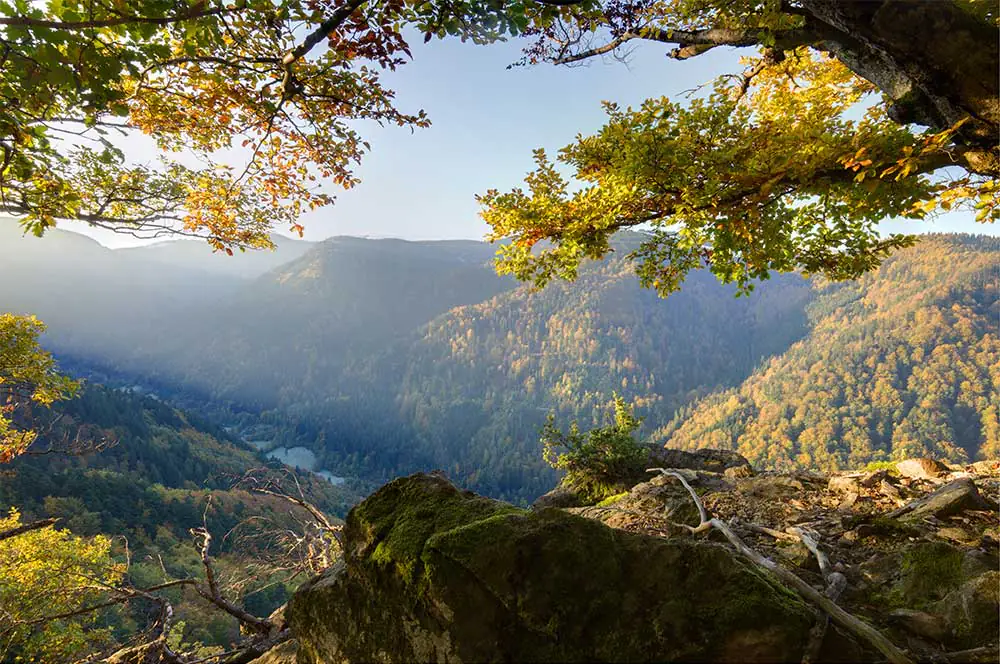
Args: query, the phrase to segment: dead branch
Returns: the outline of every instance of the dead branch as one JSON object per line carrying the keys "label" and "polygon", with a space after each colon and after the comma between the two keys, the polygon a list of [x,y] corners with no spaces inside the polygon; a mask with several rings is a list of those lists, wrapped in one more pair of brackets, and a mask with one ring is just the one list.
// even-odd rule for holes
{"label": "dead branch", "polygon": [[940,656],[946,661],[959,663],[960,662],[996,662],[1000,656],[1000,647],[997,645],[981,647],[956,652],[946,653]]}
{"label": "dead branch", "polygon": [[749,530],[767,535],[775,539],[790,541],[795,541],[799,540],[796,536],[780,531],[753,523],[747,523],[742,525]]}
{"label": "dead branch", "polygon": [[[827,584],[824,594],[829,600],[835,602],[846,587],[847,583],[846,578],[842,573],[833,570],[825,553],[820,550],[817,539],[813,534],[806,532],[803,528],[793,527],[788,531],[797,536],[816,558],[821,573]],[[802,664],[810,664],[818,660],[829,625],[830,618],[828,614],[818,610],[817,620],[810,632],[808,644],[802,659]]]}
{"label": "dead branch", "polygon": [[717,518],[709,518],[706,510],[696,492],[681,473],[674,469],[652,468],[647,472],[657,472],[678,479],[688,491],[697,507],[702,520],[698,527],[688,527],[692,533],[702,532],[712,528],[719,530],[739,553],[758,566],[772,573],[806,599],[827,613],[837,624],[878,650],[893,664],[913,664],[912,660],[876,629],[839,607],[834,601],[805,582],[797,576],[745,544],[732,530],[727,523]]}
{"label": "dead branch", "polygon": [[337,558],[341,545],[341,527],[335,524],[320,510],[307,499],[305,490],[294,473],[286,472],[285,475],[295,487],[287,488],[266,469],[252,469],[237,479],[233,484],[233,488],[241,488],[253,493],[273,497],[289,504],[296,508],[290,515],[295,519],[295,512],[304,512],[308,517],[307,522],[296,519],[301,529],[301,533],[282,528],[276,539],[287,544],[286,554],[290,555],[295,551],[301,552],[301,566],[306,568],[311,572],[316,573],[331,566]]}
{"label": "dead branch", "polygon": [[195,591],[202,597],[235,618],[242,624],[261,634],[268,634],[273,631],[274,626],[269,620],[256,617],[228,600],[221,594],[209,553],[212,537],[207,527],[191,529],[192,535],[201,539],[200,554],[206,577],[207,585],[193,584]]}

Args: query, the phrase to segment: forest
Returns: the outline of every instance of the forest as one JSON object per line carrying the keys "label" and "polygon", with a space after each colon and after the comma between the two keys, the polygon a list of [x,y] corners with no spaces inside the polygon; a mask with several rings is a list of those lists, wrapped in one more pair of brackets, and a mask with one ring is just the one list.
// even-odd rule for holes
{"label": "forest", "polygon": [[[639,467],[647,455],[715,450],[766,472],[812,473],[869,467],[888,489],[890,463],[924,455],[952,473],[1000,455],[999,242],[979,225],[1000,220],[1000,12],[987,0],[910,3],[893,0],[135,0],[0,0],[0,444],[0,660],[15,662],[246,664],[299,638],[282,612],[314,579],[377,578],[425,590],[430,561],[412,546],[462,529],[460,515],[548,519],[523,509],[585,463]],[[441,133],[410,176],[432,189],[368,190],[372,207],[391,199],[400,210],[461,195],[474,203],[486,241],[444,239],[426,219],[394,221],[411,240],[325,235],[307,242],[307,226],[335,211],[368,176],[392,169],[375,158],[390,126],[411,134],[435,131],[433,116],[396,92],[436,87],[449,73],[426,74],[412,64],[461,44],[471,53],[514,46],[506,72],[551,70],[566,80],[577,65],[628,63],[641,48],[658,55],[662,69],[641,80],[647,99],[600,101],[597,115],[581,113],[574,94],[538,134],[515,114],[484,107],[475,132]],[[816,560],[826,595],[791,573],[797,593],[821,606],[814,632],[822,642],[830,619],[849,631],[872,629],[834,604],[841,590],[811,531],[788,531]],[[760,564],[725,524],[709,517],[687,474],[664,468],[663,481],[678,480],[700,515],[688,535],[718,529],[736,552],[787,581],[776,564]],[[448,494],[469,513],[436,515],[406,503],[420,490]],[[464,175],[495,165],[487,182],[446,170],[449,149],[479,145]],[[968,493],[964,510],[993,511],[993,498],[949,483]],[[303,641],[298,660],[324,664],[333,656]],[[896,664],[912,660],[884,637],[876,649]],[[477,71],[474,84],[485,99],[499,80]],[[708,72],[690,89],[677,86],[680,71]],[[968,232],[928,234],[939,217]],[[507,157],[504,142],[517,143],[529,172]],[[391,518],[381,513],[393,491],[405,491]],[[552,441],[582,454],[552,461]],[[538,92],[513,101],[537,112]],[[381,645],[358,659],[383,659]]]}
{"label": "forest", "polygon": [[[684,449],[715,447],[737,450],[762,467],[848,468],[924,454],[962,463],[996,455],[997,356],[995,275],[1000,259],[995,238],[939,234],[899,253],[860,280],[845,283],[785,274],[761,283],[746,297],[701,272],[689,276],[685,289],[664,302],[639,285],[625,258],[585,265],[576,282],[535,291],[491,275],[488,245],[345,239],[320,244],[215,303],[204,305],[193,296],[185,311],[175,300],[172,320],[145,319],[134,312],[129,324],[145,330],[132,347],[118,340],[115,352],[55,335],[50,343],[65,367],[98,382],[144,388],[269,449],[304,447],[316,454],[315,466],[368,487],[416,470],[444,469],[465,487],[524,505],[551,487],[557,477],[542,460],[538,433],[550,412],[562,423],[602,424],[617,393],[645,420],[640,434],[654,442]],[[96,337],[129,332],[117,320],[87,319]],[[38,293],[38,301],[57,309],[73,292]],[[635,234],[618,239],[623,249],[642,240]],[[149,464],[153,473],[171,472],[159,461]],[[212,331],[210,344],[193,342]]]}

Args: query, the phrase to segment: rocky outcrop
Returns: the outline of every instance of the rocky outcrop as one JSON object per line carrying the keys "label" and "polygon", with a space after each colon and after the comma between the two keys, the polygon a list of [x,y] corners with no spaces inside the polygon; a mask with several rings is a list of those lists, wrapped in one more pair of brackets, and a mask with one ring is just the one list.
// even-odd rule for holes
{"label": "rocky outcrop", "polygon": [[736,473],[737,477],[744,474],[748,476],[753,474],[751,465],[747,459],[735,451],[707,448],[690,451],[668,448],[655,448],[650,455],[650,466],[677,469],[686,469],[719,473],[740,469],[741,473]]}
{"label": "rocky outcrop", "polygon": [[405,662],[576,661],[799,661],[814,617],[813,612],[767,574],[761,573],[720,544],[629,533],[556,509],[525,510],[460,491],[440,476],[420,474],[392,482],[350,511],[344,530],[344,557],[335,567],[298,590],[285,614],[299,641],[299,662],[311,664],[357,661]]}
{"label": "rocky outcrop", "polygon": [[[718,472],[682,471],[689,483],[697,489],[708,512],[730,524],[745,542],[819,589],[823,585],[816,558],[795,533],[802,528],[813,535],[830,561],[847,579],[847,587],[837,603],[876,626],[919,661],[996,661],[1000,619],[1000,540],[996,499],[1000,493],[1000,468],[993,462],[916,477],[904,476],[894,467],[826,476],[808,472],[764,473],[748,478],[735,478]],[[658,477],[598,505],[568,510],[627,531],[675,539],[691,537],[683,526],[698,524],[683,486],[672,477]]]}
{"label": "rocky outcrop", "polygon": [[945,475],[949,473],[949,468],[941,462],[933,459],[923,458],[914,458],[901,461],[895,464],[895,468],[901,476],[916,479],[934,479]]}
{"label": "rocky outcrop", "polygon": [[[649,446],[647,460],[631,472],[618,477],[605,479],[604,492],[609,496],[624,493],[650,477],[647,468],[661,468],[682,469],[720,473],[732,478],[751,477],[754,473],[753,468],[745,457],[731,450],[703,449],[689,451],[653,446]],[[591,497],[592,492],[563,480],[556,488],[540,497],[531,506],[536,509],[550,507],[567,508],[582,507],[596,503],[600,499]]]}
{"label": "rocky outcrop", "polygon": [[[817,661],[879,661],[883,657],[832,625],[819,640],[809,638],[816,614],[770,575],[749,564],[714,534],[691,534],[700,517],[686,488],[673,476],[654,476],[596,505],[581,506],[565,493],[552,502],[566,507],[521,509],[458,490],[440,475],[418,474],[386,485],[350,512],[344,531],[344,556],[337,566],[300,588],[285,615],[299,641],[298,664],[358,661],[800,661],[807,647]],[[819,546],[830,566],[847,581],[836,603],[879,631],[916,661],[996,661],[1000,608],[1000,533],[997,523],[1000,470],[995,463],[948,469],[932,476],[907,477],[893,466],[831,476],[816,473],[730,472],[743,463],[699,464],[707,455],[664,459],[689,466],[676,471],[695,489],[709,514],[727,523],[744,543],[817,589],[824,589],[830,569],[822,573],[802,533]]]}

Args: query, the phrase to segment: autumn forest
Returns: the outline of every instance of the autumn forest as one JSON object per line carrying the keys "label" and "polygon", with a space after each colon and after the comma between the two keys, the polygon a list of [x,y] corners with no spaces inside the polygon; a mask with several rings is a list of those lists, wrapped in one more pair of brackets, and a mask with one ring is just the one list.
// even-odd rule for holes
{"label": "autumn forest", "polygon": [[[463,491],[477,520],[529,514],[529,506],[599,467],[645,471],[647,455],[712,451],[769,477],[886,471],[916,457],[957,471],[1000,458],[1000,242],[992,224],[1000,215],[1000,97],[996,5],[975,0],[924,3],[889,0],[458,0],[206,0],[0,0],[0,662],[144,664],[322,664],[371,658],[445,660],[373,641],[354,654],[309,642],[285,618],[284,610],[363,555],[349,538],[384,537],[370,552],[372,570],[395,569],[378,602],[403,588],[428,606],[435,543],[413,553],[411,536],[434,542],[465,527],[451,511],[430,517],[397,495],[390,518],[378,498],[412,475],[429,491]],[[730,70],[670,99],[653,85],[640,105],[604,101],[602,121],[557,150],[536,148],[521,184],[465,192],[488,230],[482,241],[303,236],[309,219],[336,218],[337,199],[361,183],[377,126],[422,132],[435,118],[399,103],[391,82],[403,80],[418,45],[456,42],[478,49],[517,45],[513,69],[627,63],[634,47],[657,49],[674,68],[735,52]],[[839,593],[811,532],[756,528],[779,539],[800,537],[832,604]],[[701,513],[686,529],[693,538],[713,524],[692,485],[699,473],[668,468]],[[597,486],[595,504],[631,490],[619,476]],[[867,635],[889,662],[911,661],[906,654]],[[359,524],[388,518],[401,536]],[[820,603],[840,628],[854,624]],[[531,636],[559,629],[556,616]]]}

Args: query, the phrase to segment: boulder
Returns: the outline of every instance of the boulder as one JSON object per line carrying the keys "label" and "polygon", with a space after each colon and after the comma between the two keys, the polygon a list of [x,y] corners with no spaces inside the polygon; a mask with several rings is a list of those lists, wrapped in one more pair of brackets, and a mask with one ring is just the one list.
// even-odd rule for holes
{"label": "boulder", "polygon": [[950,628],[953,641],[957,647],[971,647],[996,640],[1000,624],[1000,572],[988,571],[970,580],[944,598],[934,607],[936,612],[943,616]]}
{"label": "boulder", "polygon": [[652,467],[683,469],[722,473],[730,469],[741,468],[745,470],[732,473],[740,476],[747,474],[753,475],[752,467],[749,461],[737,452],[729,450],[707,448],[690,451],[668,448],[654,448],[650,454],[649,462]]}
{"label": "boulder", "polygon": [[940,642],[948,635],[948,627],[941,618],[924,612],[908,609],[898,609],[891,612],[888,616],[889,621],[901,627],[911,633],[934,642]]}
{"label": "boulder", "polygon": [[927,458],[913,458],[898,462],[895,467],[901,476],[916,479],[935,479],[943,476],[949,473],[950,469],[944,464],[938,461]]}
{"label": "boulder", "polygon": [[344,558],[329,571],[305,584],[290,600],[285,616],[298,639],[300,664],[364,661],[396,662],[607,661],[799,661],[815,613],[770,576],[749,565],[724,546],[703,541],[660,539],[619,531],[557,509],[524,510],[461,491],[440,477],[419,474],[393,481],[351,510],[344,529]]}
{"label": "boulder", "polygon": [[983,499],[973,481],[967,478],[960,478],[939,487],[931,493],[889,513],[888,517],[909,520],[919,520],[930,516],[941,518],[953,515],[968,509],[987,509],[991,507],[988,502]]}
{"label": "boulder", "polygon": [[886,556],[883,560],[894,568],[894,572],[898,575],[894,584],[892,594],[902,601],[903,605],[915,609],[925,609],[933,602],[941,599],[962,585],[968,578],[965,566],[965,553],[962,548],[940,541],[920,541],[907,546],[902,549],[899,556]]}
{"label": "boulder", "polygon": [[532,505],[532,509],[553,508],[571,508],[581,506],[584,502],[581,496],[571,488],[561,484],[554,489],[544,494],[535,500]]}
{"label": "boulder", "polygon": [[849,494],[850,493],[857,493],[860,489],[859,477],[848,475],[833,475],[828,482],[828,490],[832,492]]}

